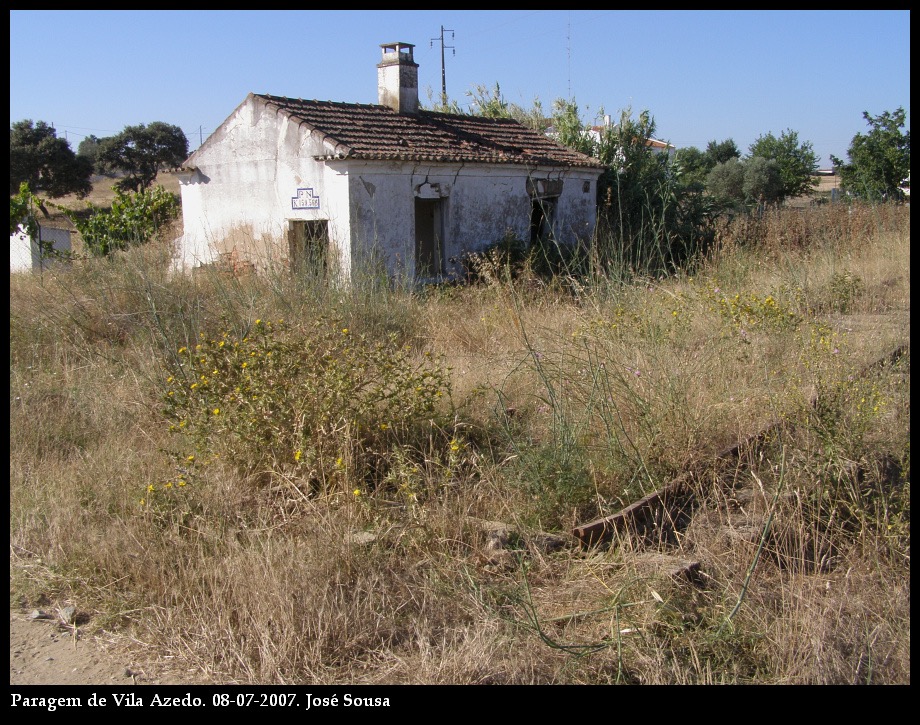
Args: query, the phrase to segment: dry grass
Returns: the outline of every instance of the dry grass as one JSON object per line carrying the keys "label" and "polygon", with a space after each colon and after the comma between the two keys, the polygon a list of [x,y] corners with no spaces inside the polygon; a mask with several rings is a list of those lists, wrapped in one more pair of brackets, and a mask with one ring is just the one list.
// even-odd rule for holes
{"label": "dry grass", "polygon": [[[909,342],[909,210],[824,207],[725,228],[719,253],[694,274],[572,294],[535,282],[431,290],[421,295],[369,286],[338,293],[285,278],[235,280],[208,274],[185,280],[167,275],[168,248],[157,244],[38,277],[11,275],[10,470],[11,604],[69,600],[94,615],[89,627],[126,629],[218,683],[910,683],[909,530],[909,354],[862,377],[862,368],[896,345]],[[167,365],[180,348],[225,331],[243,337],[259,317],[310,323],[323,314],[371,342],[408,344],[417,360],[441,359],[451,378],[427,447],[415,440],[376,450],[379,478],[357,480],[345,469],[323,488],[280,458],[253,477],[223,458],[199,470],[182,490],[163,488],[178,472],[174,453],[189,441],[170,433],[163,406]],[[572,526],[616,510],[690,468],[697,472],[698,504],[691,519],[659,546],[623,538],[607,549],[559,548]],[[727,469],[713,465],[714,454],[776,420],[779,433]],[[700,565],[690,580],[670,570],[687,560]]]}

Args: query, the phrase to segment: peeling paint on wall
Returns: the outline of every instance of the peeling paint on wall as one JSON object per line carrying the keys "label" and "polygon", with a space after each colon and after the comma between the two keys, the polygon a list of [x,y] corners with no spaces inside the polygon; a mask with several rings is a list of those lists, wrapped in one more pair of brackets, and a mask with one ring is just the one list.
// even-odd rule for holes
{"label": "peeling paint on wall", "polygon": [[[507,232],[529,240],[534,198],[552,198],[555,210],[554,229],[562,243],[573,244],[589,239],[596,217],[593,192],[599,172],[596,168],[527,168],[510,164],[430,162],[391,160],[316,159],[330,152],[328,137],[249,97],[192,157],[196,170],[181,179],[184,233],[179,242],[178,267],[187,268],[212,262],[231,252],[263,266],[259,259],[277,261],[287,258],[287,231],[292,220],[327,221],[331,245],[345,277],[362,266],[382,267],[389,275],[416,275],[417,238],[416,199],[437,201],[438,254],[449,260],[499,241]],[[446,263],[443,270],[450,275],[460,270]]]}

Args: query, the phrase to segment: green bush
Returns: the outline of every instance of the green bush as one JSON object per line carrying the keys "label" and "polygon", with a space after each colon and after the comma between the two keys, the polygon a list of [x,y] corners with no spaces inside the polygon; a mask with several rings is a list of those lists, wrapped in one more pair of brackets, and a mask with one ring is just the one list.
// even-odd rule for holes
{"label": "green bush", "polygon": [[146,243],[160,227],[177,217],[181,208],[177,197],[162,186],[157,186],[151,189],[129,194],[119,191],[109,211],[93,208],[87,218],[68,211],[69,217],[78,229],[89,252],[95,256],[106,256],[115,251],[122,250],[132,246]]}
{"label": "green bush", "polygon": [[531,277],[548,282],[559,276],[580,276],[586,273],[587,257],[584,249],[577,245],[561,244],[551,238],[542,237],[529,244],[509,231],[503,238],[478,252],[465,254],[462,261],[465,279],[471,283],[494,282],[500,280],[514,280]]}
{"label": "green bush", "polygon": [[439,410],[451,399],[448,372],[426,354],[419,363],[411,358],[409,347],[396,345],[395,339],[376,343],[328,320],[317,321],[309,330],[296,330],[282,322],[256,321],[248,335],[239,339],[225,332],[214,337],[203,336],[193,350],[183,347],[169,364],[165,401],[172,432],[179,433],[194,452],[183,451],[184,467],[189,470],[218,458],[247,476],[260,479],[287,476],[308,482],[312,490],[326,492],[348,485],[374,488],[385,479],[398,450],[401,459],[415,450],[423,457],[434,438],[443,438],[445,450],[456,442],[444,430]]}

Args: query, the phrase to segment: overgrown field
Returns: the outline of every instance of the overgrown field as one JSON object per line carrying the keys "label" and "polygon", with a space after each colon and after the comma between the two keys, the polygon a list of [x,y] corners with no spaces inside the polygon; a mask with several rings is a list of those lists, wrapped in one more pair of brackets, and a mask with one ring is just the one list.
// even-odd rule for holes
{"label": "overgrown field", "polygon": [[[677,276],[609,281],[562,275],[552,280],[495,266],[475,285],[406,290],[369,278],[341,291],[290,275],[170,277],[165,241],[10,281],[10,606],[69,602],[91,616],[83,631],[131,632],[155,657],[178,657],[207,681],[222,683],[910,683],[910,206],[824,206],[726,222],[709,257]],[[571,529],[621,508],[692,470],[698,503],[691,517],[655,543],[622,536],[606,547],[576,546]],[[727,470],[715,455],[772,424],[771,433]],[[673,563],[693,561],[693,577],[672,576]],[[871,365],[904,344],[900,356]]]}

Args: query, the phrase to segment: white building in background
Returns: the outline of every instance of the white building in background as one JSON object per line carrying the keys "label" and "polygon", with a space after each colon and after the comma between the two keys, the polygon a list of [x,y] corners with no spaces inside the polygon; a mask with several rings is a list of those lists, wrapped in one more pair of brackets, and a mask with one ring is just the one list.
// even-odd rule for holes
{"label": "white building in background", "polygon": [[377,66],[378,104],[355,104],[250,94],[187,161],[180,178],[185,233],[178,242],[177,267],[187,270],[221,261],[264,267],[276,263],[297,265],[303,259],[317,260],[343,278],[368,265],[408,279],[435,280],[459,274],[458,257],[497,242],[508,232],[527,242],[548,234],[559,243],[571,245],[591,240],[595,225],[597,181],[603,169],[600,163],[512,120],[438,113],[418,108],[418,70],[411,43],[382,44],[382,60]]}
{"label": "white building in background", "polygon": [[22,272],[39,271],[64,258],[72,251],[71,234],[70,230],[39,226],[39,238],[46,246],[44,255],[39,244],[39,240],[33,240],[20,224],[16,232],[10,234],[11,258],[10,272]]}
{"label": "white building in background", "polygon": [[[676,152],[676,147],[668,142],[648,137],[645,141],[645,145],[655,154],[667,153],[669,157],[673,157]],[[588,131],[592,138],[596,142],[600,142],[605,130],[612,127],[612,123],[610,115],[604,115],[602,125],[592,125]]]}

